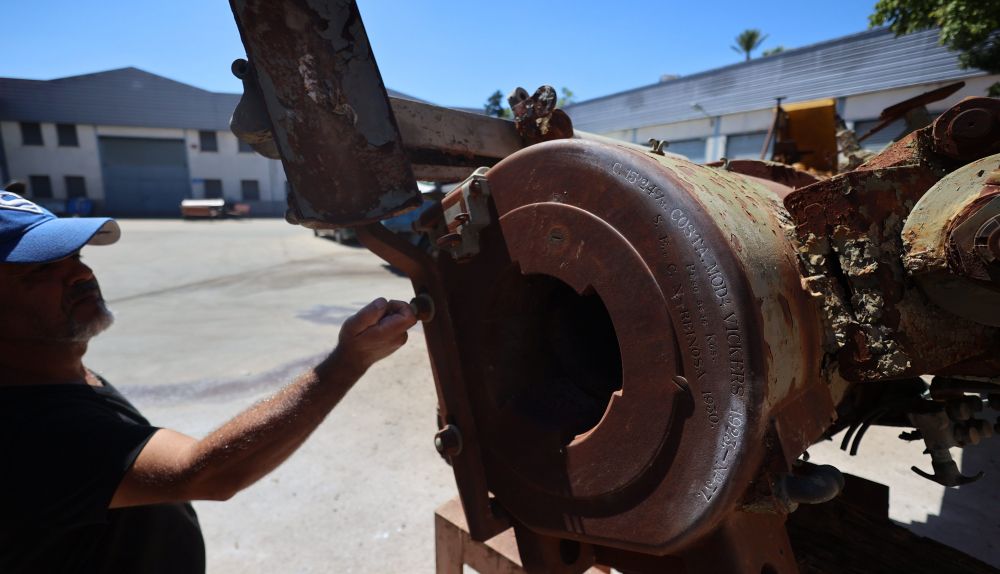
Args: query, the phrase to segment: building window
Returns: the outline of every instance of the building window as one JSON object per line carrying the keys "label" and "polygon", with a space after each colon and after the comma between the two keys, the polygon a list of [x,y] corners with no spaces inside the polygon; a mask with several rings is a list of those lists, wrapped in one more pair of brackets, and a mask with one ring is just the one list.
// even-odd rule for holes
{"label": "building window", "polygon": [[44,145],[42,133],[40,124],[36,122],[21,122],[20,125],[23,145],[27,145],[40,146]]}
{"label": "building window", "polygon": [[219,179],[204,179],[204,198],[223,198],[223,192],[222,181]]}
{"label": "building window", "polygon": [[46,175],[29,175],[29,189],[32,197],[39,199],[52,198],[53,196],[51,178]]}
{"label": "building window", "polygon": [[215,131],[199,131],[200,149],[204,152],[214,152],[218,151],[217,134]]}
{"label": "building window", "polygon": [[260,195],[259,182],[256,180],[241,180],[241,189],[242,199],[248,201],[256,201],[260,199]]}
{"label": "building window", "polygon": [[67,199],[79,198],[83,198],[87,197],[85,178],[82,176],[65,176],[66,193]]}
{"label": "building window", "polygon": [[[759,160],[761,157],[761,151],[767,136],[767,132],[755,132],[753,133],[738,134],[728,135],[727,137],[725,157],[731,160],[738,159],[748,159]],[[774,138],[772,137],[769,147],[764,159],[770,159]]]}
{"label": "building window", "polygon": [[241,139],[237,138],[238,142],[238,152],[243,153],[253,153],[254,151],[252,147]]}
{"label": "building window", "polygon": [[[903,137],[907,132],[907,127],[904,119],[898,119],[879,131],[869,137],[859,144],[862,148],[869,151],[879,152],[886,146]],[[854,126],[855,135],[859,138],[867,134],[869,130],[881,123],[881,120],[875,119],[869,120],[855,121]]]}
{"label": "building window", "polygon": [[56,124],[57,131],[58,145],[64,147],[79,147],[77,132],[75,124]]}
{"label": "building window", "polygon": [[690,161],[697,163],[704,163],[706,155],[706,140],[702,138],[670,141],[666,151],[686,156]]}

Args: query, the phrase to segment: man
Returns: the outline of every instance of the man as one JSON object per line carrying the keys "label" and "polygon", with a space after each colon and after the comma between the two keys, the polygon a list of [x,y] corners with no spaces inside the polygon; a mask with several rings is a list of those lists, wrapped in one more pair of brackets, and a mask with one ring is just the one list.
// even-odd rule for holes
{"label": "man", "polygon": [[110,384],[87,369],[82,362],[89,340],[113,323],[91,269],[81,261],[79,250],[86,244],[106,245],[119,240],[118,223],[106,218],[58,219],[46,210],[14,193],[0,190],[0,479],[0,572],[49,572],[184,573],[205,571],[204,548],[196,516],[188,500],[225,500],[273,470],[295,451],[368,368],[404,344],[415,317],[406,303],[377,299],[343,323],[337,346],[328,358],[271,397],[244,412],[199,441],[172,430],[153,427]]}

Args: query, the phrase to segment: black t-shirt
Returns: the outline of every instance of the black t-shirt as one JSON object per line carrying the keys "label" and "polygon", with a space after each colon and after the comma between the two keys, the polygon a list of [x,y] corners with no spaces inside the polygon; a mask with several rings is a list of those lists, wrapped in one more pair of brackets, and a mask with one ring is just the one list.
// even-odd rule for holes
{"label": "black t-shirt", "polygon": [[156,429],[105,380],[103,388],[84,385],[0,386],[0,571],[4,573],[112,573],[173,574],[204,573],[205,567],[204,545],[195,512],[189,504],[154,505],[108,510],[108,505],[124,475]]}

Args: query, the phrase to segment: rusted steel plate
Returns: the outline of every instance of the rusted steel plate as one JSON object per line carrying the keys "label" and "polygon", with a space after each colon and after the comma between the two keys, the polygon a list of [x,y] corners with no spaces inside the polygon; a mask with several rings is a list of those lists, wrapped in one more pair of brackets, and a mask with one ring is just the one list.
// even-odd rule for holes
{"label": "rusted steel plate", "polygon": [[250,64],[254,69],[275,138],[291,188],[291,216],[306,227],[353,225],[380,220],[420,204],[419,194],[356,3],[352,0],[231,0],[230,4],[237,21]]}
{"label": "rusted steel plate", "polygon": [[440,265],[435,265],[428,255],[380,224],[372,224],[358,228],[358,237],[365,246],[409,276],[416,294],[424,294],[433,301],[435,311],[433,319],[423,325],[439,402],[438,418],[441,426],[450,425],[462,435],[463,449],[447,459],[453,468],[472,539],[479,541],[485,541],[508,527],[509,523],[504,516],[498,514],[490,499],[478,435],[477,424],[470,406],[469,389],[476,386],[468,381],[469,372],[464,363],[468,357],[461,352],[466,350],[452,302],[453,288],[466,282],[461,276],[463,268],[455,265],[449,258],[439,258]]}
{"label": "rusted steel plate", "polygon": [[421,153],[429,154],[435,151],[443,155],[468,158],[472,165],[477,157],[486,159],[473,167],[490,164],[522,148],[523,144],[511,121],[447,108],[422,102],[397,98],[390,98],[394,114],[398,121],[404,144],[409,150],[421,150]]}
{"label": "rusted steel plate", "polygon": [[[461,358],[476,436],[490,489],[507,512],[538,533],[656,554],[674,551],[718,526],[738,505],[766,459],[784,460],[778,444],[768,440],[771,416],[810,385],[821,385],[818,307],[800,290],[794,251],[773,183],[695,165],[680,159],[575,140],[558,140],[527,148],[501,162],[487,174],[500,223],[481,230],[479,255],[460,264],[439,256],[435,264],[450,292],[444,294],[456,332],[454,355]],[[794,430],[815,439],[830,419],[827,415]]]}

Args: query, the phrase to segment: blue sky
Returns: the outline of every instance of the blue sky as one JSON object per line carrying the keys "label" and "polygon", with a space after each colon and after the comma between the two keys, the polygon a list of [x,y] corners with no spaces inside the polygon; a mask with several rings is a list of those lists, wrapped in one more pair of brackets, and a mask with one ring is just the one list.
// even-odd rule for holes
{"label": "blue sky", "polygon": [[[543,83],[569,87],[580,101],[656,82],[663,73],[685,75],[738,62],[741,56],[729,49],[734,37],[745,28],[759,28],[770,36],[762,47],[799,47],[865,30],[875,0],[717,1],[608,2],[581,0],[574,2],[539,1],[530,3],[435,0],[359,0],[360,9],[386,86],[443,105],[479,107],[496,88],[506,93],[520,85],[532,91]],[[132,66],[209,90],[239,92],[242,85],[229,74],[230,61],[244,54],[229,6],[224,0],[118,1],[0,0],[0,21],[5,23],[0,76],[45,79]]]}

